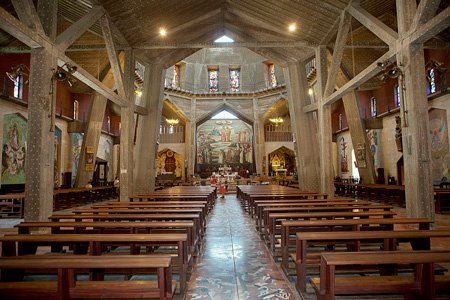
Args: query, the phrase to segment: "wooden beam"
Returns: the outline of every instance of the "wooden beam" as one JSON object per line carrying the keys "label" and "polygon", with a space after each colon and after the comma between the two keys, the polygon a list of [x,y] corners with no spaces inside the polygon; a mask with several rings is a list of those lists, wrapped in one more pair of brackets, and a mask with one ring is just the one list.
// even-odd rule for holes
{"label": "wooden beam", "polygon": [[378,61],[384,61],[388,60],[391,62],[397,61],[395,60],[396,50],[390,50],[378,59],[349,81],[332,94],[324,99],[324,104],[330,104],[341,98],[346,94],[351,91],[355,89],[367,81],[380,72],[380,70],[377,64]]}
{"label": "wooden beam", "polygon": [[72,66],[77,66],[77,71],[71,75],[73,76],[107,98],[122,107],[126,107],[127,103],[120,97],[109,88],[85,70],[77,65],[77,63],[73,61],[68,57],[60,53],[58,56],[58,66],[63,67],[66,63]]}
{"label": "wooden beam", "polygon": [[[316,44],[302,41],[250,41],[248,42],[217,43],[211,42],[201,42],[185,43],[169,42],[149,43],[138,45],[133,45],[132,47],[133,49],[146,50],[169,49],[190,48],[237,48],[239,47],[256,48],[313,48]],[[235,30],[229,30],[233,32]]]}
{"label": "wooden beam", "polygon": [[18,16],[20,20],[24,23],[30,28],[40,33],[44,32],[43,28],[35,7],[32,0],[13,0],[11,1]]}
{"label": "wooden beam", "polygon": [[363,25],[373,33],[387,44],[392,46],[398,38],[398,33],[385,24],[362,8],[359,4],[353,3],[347,7],[347,11],[356,19]]}
{"label": "wooden beam", "polygon": [[332,61],[325,88],[323,97],[325,98],[331,94],[334,88],[336,81],[337,75],[340,69],[344,48],[344,46],[346,43],[348,32],[350,27],[351,19],[350,15],[345,11],[343,11],[340,18],[340,23],[335,45],[335,48],[333,52],[333,56]]}
{"label": "wooden beam", "polygon": [[136,114],[143,115],[148,115],[148,109],[145,107],[137,105],[134,106],[134,111]]}
{"label": "wooden beam", "polygon": [[100,21],[105,39],[108,55],[112,71],[114,76],[115,82],[116,87],[120,96],[126,98],[124,83],[124,75],[121,68],[117,50],[116,49],[110,25],[111,22],[108,16],[104,15]]}
{"label": "wooden beam", "polygon": [[303,107],[303,112],[305,113],[309,113],[315,111],[319,110],[318,109],[318,104],[319,103],[315,102],[308,105],[304,106]]}
{"label": "wooden beam", "polygon": [[334,23],[327,33],[326,34],[322,39],[319,44],[322,45],[327,45],[332,39],[334,35],[338,29],[338,25],[340,21],[340,19],[336,19]]}
{"label": "wooden beam", "polygon": [[94,6],[89,12],[58,36],[56,40],[56,43],[60,49],[66,49],[72,44],[83,34],[101,17],[106,13],[102,6]]}
{"label": "wooden beam", "polygon": [[438,8],[441,1],[439,0],[421,0],[418,7],[417,8],[411,27],[412,31],[416,30],[419,26],[429,21],[436,13]]}
{"label": "wooden beam", "polygon": [[431,20],[425,24],[419,26],[416,31],[412,33],[411,39],[411,43],[423,43],[425,42],[445,29],[450,26],[450,6],[449,6]]}
{"label": "wooden beam", "polygon": [[173,34],[183,30],[187,29],[200,23],[221,13],[223,9],[219,8],[209,12],[187,22],[167,30],[169,34]]}
{"label": "wooden beam", "polygon": [[14,17],[8,12],[4,8],[0,7],[0,28],[19,40],[31,48],[37,48],[42,47],[45,43],[46,37],[42,35],[38,35],[38,34],[23,23]]}

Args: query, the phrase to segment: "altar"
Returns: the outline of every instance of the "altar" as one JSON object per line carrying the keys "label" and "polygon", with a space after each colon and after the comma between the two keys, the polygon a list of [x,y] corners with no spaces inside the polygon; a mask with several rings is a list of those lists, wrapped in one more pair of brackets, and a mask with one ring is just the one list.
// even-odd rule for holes
{"label": "altar", "polygon": [[283,169],[274,169],[275,174],[277,178],[284,177],[286,177],[287,173],[287,169],[281,168]]}

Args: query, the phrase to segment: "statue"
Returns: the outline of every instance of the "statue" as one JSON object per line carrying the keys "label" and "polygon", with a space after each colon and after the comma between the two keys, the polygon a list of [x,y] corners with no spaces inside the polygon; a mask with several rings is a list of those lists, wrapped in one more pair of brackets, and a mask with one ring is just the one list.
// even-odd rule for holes
{"label": "statue", "polygon": [[395,119],[396,123],[395,132],[395,139],[397,147],[397,149],[399,152],[403,152],[402,139],[401,119],[400,117],[401,116],[396,116]]}

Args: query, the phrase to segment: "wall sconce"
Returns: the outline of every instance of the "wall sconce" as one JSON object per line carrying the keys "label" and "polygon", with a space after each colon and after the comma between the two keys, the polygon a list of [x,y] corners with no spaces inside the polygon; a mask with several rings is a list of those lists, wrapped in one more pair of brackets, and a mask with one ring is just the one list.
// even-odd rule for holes
{"label": "wall sconce", "polygon": [[[7,77],[11,80],[11,81],[16,82],[17,78],[22,75],[25,76],[29,77],[29,69],[26,65],[22,64],[20,64],[16,66],[11,68],[11,72],[6,72]],[[28,83],[28,79],[25,83],[26,84]],[[28,72],[25,72],[26,71]]]}
{"label": "wall sconce", "polygon": [[386,70],[387,68],[391,63],[389,60],[385,60],[387,61],[378,62],[377,65],[381,70]]}

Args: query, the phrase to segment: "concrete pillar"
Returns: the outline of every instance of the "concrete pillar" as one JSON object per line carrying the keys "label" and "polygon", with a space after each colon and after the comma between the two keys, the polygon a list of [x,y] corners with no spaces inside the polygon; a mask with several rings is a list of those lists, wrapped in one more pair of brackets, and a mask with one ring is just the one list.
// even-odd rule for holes
{"label": "concrete pillar", "polygon": [[124,85],[125,95],[128,105],[127,107],[121,107],[121,125],[120,148],[119,160],[120,168],[120,201],[129,201],[129,196],[134,194],[134,180],[133,176],[134,164],[134,148],[135,126],[135,121],[134,106],[135,102],[134,93],[134,77],[135,61],[133,52],[130,50],[125,50],[124,75]]}
{"label": "concrete pillar", "polygon": [[[358,170],[363,183],[371,184],[376,182],[376,177],[373,157],[368,142],[364,120],[361,113],[358,100],[357,99],[355,91],[348,93],[342,97],[346,116],[355,154],[358,155],[358,151],[363,152],[365,157],[365,165],[358,165]],[[338,86],[343,86],[348,81],[342,73],[341,71],[337,77],[336,82]]]}
{"label": "concrete pillar", "polygon": [[405,182],[406,210],[408,217],[421,217],[434,218],[434,203],[433,194],[432,171],[431,143],[429,133],[428,103],[426,94],[425,67],[423,44],[411,44],[407,38],[401,38],[407,35],[415,14],[416,4],[412,1],[396,1],[400,36],[397,43],[397,64],[402,71],[398,81],[401,91],[401,106],[400,115],[402,119],[402,136]]}
{"label": "concrete pillar", "polygon": [[[55,113],[56,85],[53,79],[53,75],[52,68],[56,68],[57,64],[56,57],[48,49],[42,48],[31,49],[29,96],[28,107],[27,144],[25,186],[25,203],[24,212],[26,221],[45,221],[52,212],[53,208],[54,166],[54,126],[51,115]],[[56,22],[57,2],[48,0],[38,1],[37,12],[41,20],[42,25],[46,34],[51,38],[55,38],[56,32]]]}
{"label": "concrete pillar", "polygon": [[162,113],[163,101],[164,83],[163,79],[165,75],[165,70],[159,65],[149,64],[145,66],[145,73],[143,97],[145,97],[145,102],[149,112],[147,116],[140,116],[136,140],[136,150],[135,181],[135,192],[139,194],[147,193],[153,191],[155,186],[156,166],[156,160],[158,148],[159,133]]}
{"label": "concrete pillar", "polygon": [[[107,101],[106,97],[96,92],[91,102],[88,119],[87,125],[84,136],[83,141],[82,149],[80,155],[80,161],[79,161],[76,179],[76,187],[83,187],[92,179],[95,163],[104,117]],[[88,148],[93,151],[93,156],[92,169],[86,171],[86,164],[87,156],[91,156],[86,154]]]}
{"label": "concrete pillar", "polygon": [[333,182],[334,178],[332,152],[332,135],[331,112],[331,105],[324,105],[323,102],[325,89],[327,78],[327,51],[326,46],[318,46],[316,50],[317,79],[315,88],[316,98],[318,102],[318,134],[320,149],[320,192],[330,195],[334,195],[334,186]]}
{"label": "concrete pillar", "polygon": [[191,100],[190,123],[189,135],[186,135],[187,139],[186,144],[189,150],[188,151],[188,178],[196,172],[195,170],[196,154],[196,146],[195,142],[196,138],[195,139],[196,133],[196,98],[192,98]]}
{"label": "concrete pillar", "polygon": [[305,67],[304,63],[288,63],[284,73],[287,85],[288,101],[292,127],[294,133],[296,137],[296,146],[297,168],[299,176],[299,185],[301,189],[312,191],[319,191],[319,147],[317,137],[317,129],[314,123],[314,118],[312,114],[304,113],[302,107],[308,103],[308,90]]}
{"label": "concrete pillar", "polygon": [[253,98],[253,109],[254,127],[255,145],[254,149],[255,157],[256,173],[262,175],[263,175],[263,156],[265,155],[265,151],[264,128],[264,124],[262,124],[259,118],[259,112],[258,99]]}

